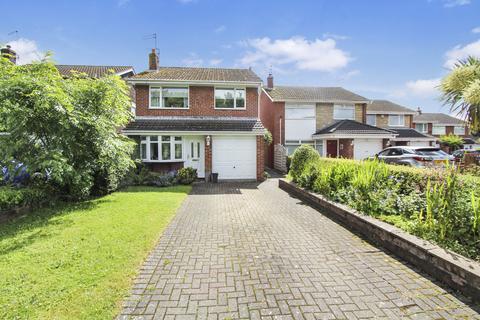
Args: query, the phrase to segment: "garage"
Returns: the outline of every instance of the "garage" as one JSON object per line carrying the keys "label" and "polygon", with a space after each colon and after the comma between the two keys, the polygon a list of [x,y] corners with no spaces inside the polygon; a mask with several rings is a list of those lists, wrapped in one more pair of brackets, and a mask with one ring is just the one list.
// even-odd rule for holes
{"label": "garage", "polygon": [[382,150],[382,139],[354,139],[354,159],[361,160],[362,160],[369,157],[374,155]]}
{"label": "garage", "polygon": [[218,174],[218,179],[239,179],[256,179],[256,136],[212,136],[212,171]]}

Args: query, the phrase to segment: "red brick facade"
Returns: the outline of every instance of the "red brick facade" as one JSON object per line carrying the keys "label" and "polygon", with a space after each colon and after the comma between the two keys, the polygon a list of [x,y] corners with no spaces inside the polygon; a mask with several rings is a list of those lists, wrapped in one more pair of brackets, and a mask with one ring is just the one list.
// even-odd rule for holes
{"label": "red brick facade", "polygon": [[257,181],[261,181],[265,178],[263,176],[264,170],[264,164],[265,160],[264,159],[265,149],[264,144],[264,140],[263,136],[257,136],[256,139],[256,151],[257,161],[256,165],[257,169],[256,168],[257,177]]}
{"label": "red brick facade", "polygon": [[212,142],[210,140],[210,145],[207,145],[206,140],[205,142],[205,180],[208,181],[209,181],[210,177],[210,175],[212,172],[212,148],[211,144]]}
{"label": "red brick facade", "polygon": [[189,108],[184,110],[180,109],[175,109],[171,110],[165,109],[149,109],[149,85],[135,85],[136,97],[136,116],[210,116],[233,117],[241,117],[258,118],[258,93],[257,88],[246,88],[246,109],[230,110],[223,110],[215,109],[214,91],[214,87],[202,86],[189,86]]}
{"label": "red brick facade", "polygon": [[284,144],[285,142],[284,128],[285,128],[285,102],[272,102],[270,98],[262,90],[260,99],[261,103],[260,114],[260,118],[264,126],[270,131],[272,135],[273,141],[271,145],[265,148],[267,150],[266,159],[265,163],[271,168],[273,168],[274,156],[274,145],[279,144]]}

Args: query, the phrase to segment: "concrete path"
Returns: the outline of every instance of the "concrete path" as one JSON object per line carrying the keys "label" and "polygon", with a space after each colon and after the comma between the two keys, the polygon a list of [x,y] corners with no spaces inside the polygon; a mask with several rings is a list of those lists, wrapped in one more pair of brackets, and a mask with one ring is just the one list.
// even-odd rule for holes
{"label": "concrete path", "polygon": [[188,196],[178,213],[141,269],[133,287],[132,294],[125,302],[119,319],[355,319],[359,318],[398,319],[480,319],[480,315],[457,296],[451,294],[420,272],[366,242],[313,209],[279,189],[275,178],[261,184],[251,183],[239,183],[199,184],[194,186],[192,194]]}

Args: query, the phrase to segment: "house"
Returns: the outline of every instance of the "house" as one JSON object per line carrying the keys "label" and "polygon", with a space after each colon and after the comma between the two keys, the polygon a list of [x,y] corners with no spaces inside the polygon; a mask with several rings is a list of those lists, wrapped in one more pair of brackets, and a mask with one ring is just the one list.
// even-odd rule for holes
{"label": "house", "polygon": [[389,146],[404,146],[408,145],[413,146],[430,146],[434,144],[436,140],[436,138],[426,133],[417,131],[413,126],[413,118],[417,111],[415,111],[387,100],[372,100],[367,106],[366,123],[370,125],[391,130],[395,132],[397,136],[389,141]]}
{"label": "house", "polygon": [[55,66],[61,75],[65,78],[71,77],[73,74],[78,73],[86,74],[89,78],[100,78],[113,72],[115,74],[119,76],[123,79],[127,78],[135,74],[134,68],[131,66],[114,66],[92,65],[59,65],[55,65]]}
{"label": "house", "polygon": [[168,171],[190,166],[196,169],[199,177],[209,179],[211,173],[218,173],[218,179],[262,179],[264,170],[264,137],[265,130],[259,118],[259,94],[262,80],[250,69],[195,68],[185,67],[159,67],[157,53],[153,49],[149,56],[149,70],[130,77],[127,82],[134,88],[136,105],[135,119],[122,131],[138,142],[138,155],[145,164],[155,171]]}
{"label": "house", "polygon": [[292,154],[296,148],[302,144],[310,144],[323,156],[362,159],[381,151],[389,140],[395,138],[396,134],[392,131],[367,124],[366,120],[368,99],[340,87],[308,87],[274,86],[272,74],[267,77],[267,86],[261,89],[261,113],[260,117],[264,125],[272,134],[273,142],[266,152],[266,165],[281,170],[285,170],[285,157]]}

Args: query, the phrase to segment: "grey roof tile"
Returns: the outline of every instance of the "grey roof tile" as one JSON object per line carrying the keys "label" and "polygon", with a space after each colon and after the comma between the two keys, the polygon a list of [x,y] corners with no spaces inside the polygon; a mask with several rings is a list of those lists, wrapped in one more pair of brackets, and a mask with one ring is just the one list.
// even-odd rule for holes
{"label": "grey roof tile", "polygon": [[215,68],[205,68],[183,67],[161,67],[156,71],[146,71],[139,73],[134,76],[130,77],[130,79],[135,80],[143,79],[147,80],[188,81],[237,82],[249,82],[260,83],[261,79],[250,69],[237,69]]}
{"label": "grey roof tile", "polygon": [[462,120],[454,117],[443,113],[422,113],[414,116],[413,121],[413,122],[432,123],[446,124],[457,125],[463,125],[466,123]]}
{"label": "grey roof tile", "polygon": [[395,138],[430,138],[433,140],[437,139],[436,138],[422,133],[412,128],[387,128],[390,130],[398,134],[399,135]]}
{"label": "grey roof tile", "polygon": [[284,86],[276,86],[272,89],[264,89],[274,101],[290,101],[321,102],[354,102],[363,103],[368,102],[368,99],[345,89],[340,87],[306,87]]}
{"label": "grey roof tile", "polygon": [[99,78],[104,76],[108,74],[113,71],[113,73],[118,74],[127,72],[131,70],[133,71],[133,66],[111,66],[77,65],[55,65],[60,74],[64,77],[69,77],[73,75],[71,74],[76,72],[81,73],[87,74],[90,78]]}
{"label": "grey roof tile", "polygon": [[372,100],[370,104],[367,104],[367,113],[373,112],[374,113],[386,112],[387,113],[397,112],[402,113],[409,113],[414,114],[417,112],[413,110],[403,106],[397,104],[387,100]]}
{"label": "grey roof tile", "polygon": [[[358,134],[395,134],[395,132],[388,129],[384,129],[366,124],[362,123],[352,120],[337,120],[331,124],[327,125],[316,132],[315,135],[330,134],[353,134],[351,135]],[[351,137],[354,138],[354,136]]]}

